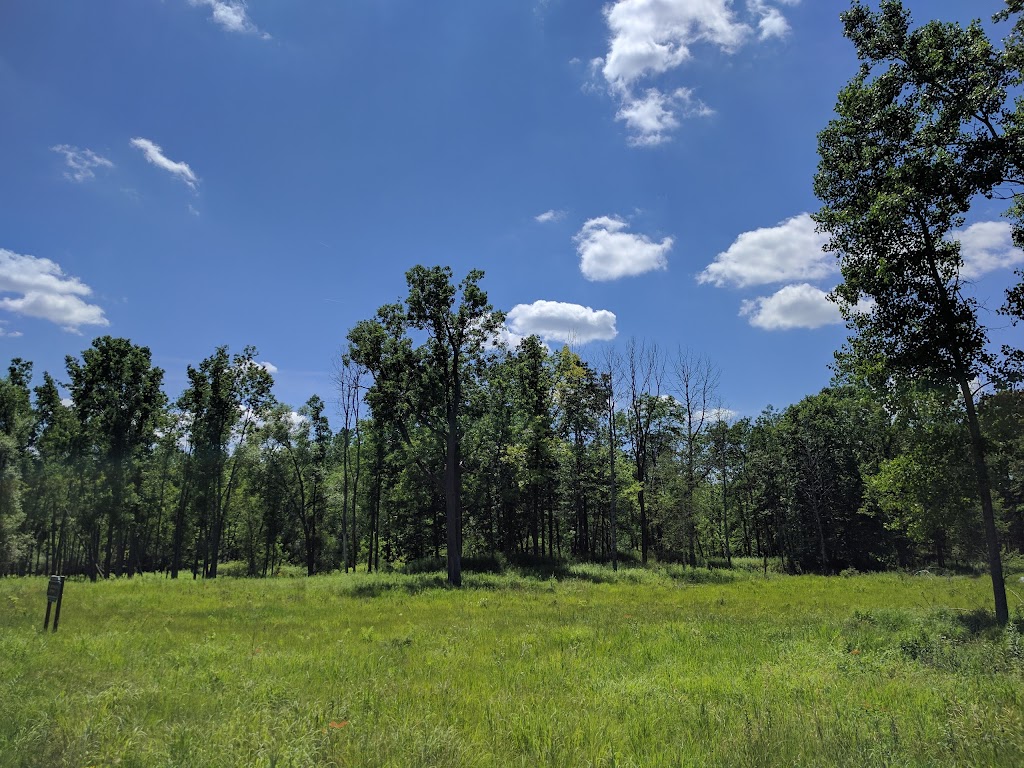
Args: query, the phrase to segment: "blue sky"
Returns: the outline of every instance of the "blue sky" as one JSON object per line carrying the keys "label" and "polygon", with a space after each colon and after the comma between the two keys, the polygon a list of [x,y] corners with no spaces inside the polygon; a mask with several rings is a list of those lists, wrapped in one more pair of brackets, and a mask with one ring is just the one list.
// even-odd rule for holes
{"label": "blue sky", "polygon": [[[275,372],[278,398],[297,407],[315,392],[333,400],[330,370],[351,325],[404,294],[404,271],[414,264],[450,264],[458,277],[477,266],[494,306],[509,312],[511,333],[538,332],[555,346],[569,330],[585,357],[635,338],[708,356],[720,369],[724,405],[744,416],[791,403],[827,384],[833,352],[846,336],[823,296],[838,280],[806,215],[818,207],[811,190],[817,136],[857,64],[837,18],[845,3],[820,0],[626,0],[607,5],[581,0],[305,0],[107,0],[96,2],[6,0],[0,20],[0,358],[24,357],[63,380],[65,354],[79,354],[99,334],[122,335],[151,348],[173,398],[185,386],[185,370],[224,343],[236,351],[251,343]],[[962,242],[980,297],[995,309],[1021,253],[1011,249],[998,206],[973,213]],[[1003,5],[997,0],[911,0],[915,20],[988,18]]]}

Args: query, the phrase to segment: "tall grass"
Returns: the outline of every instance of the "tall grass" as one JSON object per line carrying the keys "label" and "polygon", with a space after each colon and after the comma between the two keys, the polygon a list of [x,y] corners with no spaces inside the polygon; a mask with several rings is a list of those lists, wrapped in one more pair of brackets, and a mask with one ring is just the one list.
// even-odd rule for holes
{"label": "tall grass", "polygon": [[1024,765],[1024,626],[997,627],[986,612],[987,584],[977,578],[876,575],[825,579],[737,571],[569,566],[549,572],[468,573],[462,590],[447,589],[442,573],[333,575],[306,579],[171,581],[156,577],[67,584],[59,633],[41,632],[46,584],[44,579],[0,580],[0,766],[511,766]]}

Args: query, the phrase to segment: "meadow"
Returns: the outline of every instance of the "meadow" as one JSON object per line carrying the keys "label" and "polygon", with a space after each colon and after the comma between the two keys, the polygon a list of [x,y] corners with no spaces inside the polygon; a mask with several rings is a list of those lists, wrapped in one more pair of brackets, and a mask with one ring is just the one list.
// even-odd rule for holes
{"label": "meadow", "polygon": [[68,581],[58,633],[42,632],[46,579],[0,579],[0,766],[1024,766],[1024,621],[1019,574],[1010,577],[1012,625],[1002,629],[992,620],[990,583],[982,577],[898,574],[794,577],[748,570],[626,569],[571,565],[551,575],[523,572],[467,573],[463,589],[446,589],[442,574],[334,574],[310,578],[170,580],[154,575],[96,583]]}

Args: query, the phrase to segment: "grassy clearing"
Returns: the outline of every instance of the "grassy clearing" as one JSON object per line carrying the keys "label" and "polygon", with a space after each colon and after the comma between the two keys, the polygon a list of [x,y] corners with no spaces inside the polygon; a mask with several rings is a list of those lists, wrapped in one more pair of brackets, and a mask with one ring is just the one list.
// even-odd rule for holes
{"label": "grassy clearing", "polygon": [[442,574],[328,576],[305,579],[170,581],[155,577],[67,585],[60,632],[41,633],[46,584],[44,579],[0,580],[0,766],[497,766],[1024,765],[1024,647],[1018,623],[1003,631],[988,618],[989,585],[985,579],[874,575],[832,579],[669,569],[653,571],[582,566],[566,570],[558,581],[515,574],[468,574],[463,590],[445,589]]}

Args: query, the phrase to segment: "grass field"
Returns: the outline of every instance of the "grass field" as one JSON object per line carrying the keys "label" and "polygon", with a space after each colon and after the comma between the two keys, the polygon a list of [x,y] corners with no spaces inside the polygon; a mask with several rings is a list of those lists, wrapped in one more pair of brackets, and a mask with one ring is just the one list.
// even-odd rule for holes
{"label": "grass field", "polygon": [[612,571],[581,565],[551,580],[518,574],[467,574],[463,590],[446,589],[441,574],[330,576],[260,580],[170,581],[156,576],[98,583],[68,582],[59,633],[42,633],[46,579],[0,579],[0,766],[828,766],[1024,766],[1024,644],[1020,586],[1013,576],[1010,600],[1015,622],[1005,630],[992,624],[987,579],[874,574],[832,578],[675,569]]}

